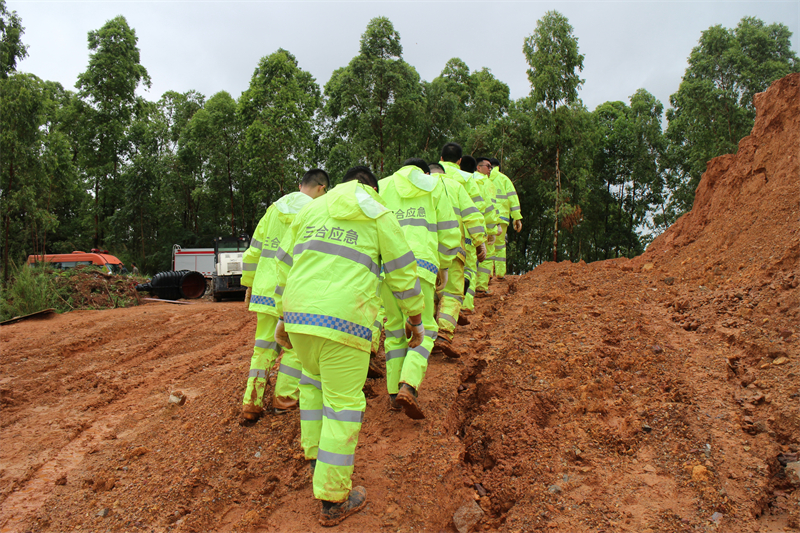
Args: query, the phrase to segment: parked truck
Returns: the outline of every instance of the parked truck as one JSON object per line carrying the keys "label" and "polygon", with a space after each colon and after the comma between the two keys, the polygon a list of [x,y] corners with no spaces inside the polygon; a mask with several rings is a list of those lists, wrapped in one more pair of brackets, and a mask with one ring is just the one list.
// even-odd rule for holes
{"label": "parked truck", "polygon": [[218,302],[225,298],[231,298],[244,299],[247,287],[241,285],[243,254],[249,246],[250,238],[246,234],[238,237],[218,237],[214,239],[214,270],[212,278],[212,294],[214,301]]}
{"label": "parked truck", "polygon": [[179,271],[186,270],[200,272],[205,277],[210,280],[212,278],[215,268],[215,255],[214,248],[202,248],[182,249],[180,245],[175,244],[173,247],[173,271]]}

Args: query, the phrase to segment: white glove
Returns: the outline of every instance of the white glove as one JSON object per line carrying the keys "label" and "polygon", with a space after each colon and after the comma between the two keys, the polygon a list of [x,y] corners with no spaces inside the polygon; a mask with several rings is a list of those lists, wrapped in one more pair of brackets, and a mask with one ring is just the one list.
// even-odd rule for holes
{"label": "white glove", "polygon": [[293,346],[286,331],[283,319],[279,319],[275,331],[275,338],[276,342],[282,346],[287,349],[292,349]]}

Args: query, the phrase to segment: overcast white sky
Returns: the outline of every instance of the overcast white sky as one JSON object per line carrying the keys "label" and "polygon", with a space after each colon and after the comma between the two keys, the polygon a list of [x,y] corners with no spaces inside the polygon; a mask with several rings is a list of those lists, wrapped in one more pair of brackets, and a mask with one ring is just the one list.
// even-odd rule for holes
{"label": "overcast white sky", "polygon": [[405,60],[416,68],[423,79],[430,80],[437,76],[448,59],[459,56],[473,71],[487,66],[497,78],[510,85],[512,99],[526,96],[530,90],[522,48],[524,39],[534,31],[538,19],[548,10],[558,10],[570,20],[585,60],[582,76],[586,81],[579,95],[590,110],[608,100],[627,100],[639,87],[649,90],[668,108],[669,96],[678,89],[690,53],[703,30],[717,24],[733,29],[743,16],[755,16],[769,23],[781,22],[793,32],[793,51],[798,52],[800,24],[800,1],[579,1],[457,2],[208,1],[63,1],[7,0],[7,8],[18,12],[25,28],[23,42],[29,45],[29,56],[17,68],[71,88],[88,65],[87,33],[121,14],[136,31],[142,62],[152,78],[152,88],[143,94],[153,101],[169,90],[183,92],[194,89],[209,97],[223,89],[236,98],[246,89],[259,59],[282,47],[295,54],[302,69],[311,72],[322,88],[334,70],[345,65],[358,53],[360,37],[372,17],[387,16],[401,36]]}

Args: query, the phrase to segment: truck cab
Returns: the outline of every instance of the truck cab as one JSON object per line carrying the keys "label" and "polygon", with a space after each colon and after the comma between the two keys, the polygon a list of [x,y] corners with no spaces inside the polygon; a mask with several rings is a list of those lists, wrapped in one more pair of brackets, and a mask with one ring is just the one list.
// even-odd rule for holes
{"label": "truck cab", "polygon": [[225,298],[244,299],[247,287],[241,285],[243,255],[250,243],[250,238],[246,234],[236,237],[218,237],[214,239],[214,271],[212,277],[212,294],[214,301],[218,302]]}

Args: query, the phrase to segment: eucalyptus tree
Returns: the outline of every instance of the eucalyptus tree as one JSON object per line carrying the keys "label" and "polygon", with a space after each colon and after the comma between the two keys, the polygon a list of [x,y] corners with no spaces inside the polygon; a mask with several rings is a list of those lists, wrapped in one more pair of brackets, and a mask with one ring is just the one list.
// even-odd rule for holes
{"label": "eucalyptus tree", "polygon": [[28,54],[27,50],[28,46],[22,43],[21,37],[24,33],[24,27],[22,26],[20,18],[15,11],[8,12],[5,0],[0,0],[0,79],[4,79],[8,77],[10,73],[16,70],[17,61],[25,58]]}
{"label": "eucalyptus tree", "polygon": [[321,105],[321,95],[319,87],[312,75],[299,67],[296,57],[284,49],[279,49],[275,52],[262,58],[254,72],[249,87],[240,97],[237,110],[237,117],[244,131],[239,147],[245,163],[246,179],[242,184],[242,211],[247,225],[252,231],[270,203],[286,193],[296,189],[297,181],[312,164],[316,156],[314,118]]}
{"label": "eucalyptus tree", "polygon": [[656,230],[652,222],[658,208],[663,204],[664,180],[660,166],[665,146],[661,123],[663,105],[644,89],[639,89],[630,99],[630,107],[622,102],[607,102],[599,106],[592,114],[596,134],[591,177],[587,199],[583,211],[586,222],[587,239],[591,245],[587,250],[587,259],[596,260],[622,256],[632,257],[643,252],[644,246]]}
{"label": "eucalyptus tree", "polygon": [[328,123],[329,133],[325,139],[329,168],[336,176],[354,164],[367,164],[381,176],[399,167],[406,158],[417,155],[420,117],[425,111],[419,74],[414,68],[403,60],[399,34],[387,17],[378,17],[371,20],[361,38],[359,53],[347,66],[337,69],[325,86],[325,98],[324,115]]}
{"label": "eucalyptus tree", "polygon": [[0,199],[2,203],[3,231],[3,269],[4,283],[8,280],[10,259],[23,260],[27,252],[40,254],[47,251],[48,235],[55,231],[60,223],[59,216],[66,209],[79,210],[82,198],[76,192],[77,177],[71,158],[70,147],[64,134],[59,128],[58,105],[63,88],[53,82],[44,82],[33,74],[13,73],[0,81],[0,151],[2,158],[0,165]]}
{"label": "eucalyptus tree", "polygon": [[[200,204],[201,220],[200,234],[206,236],[209,240],[221,231],[234,235],[246,230],[243,213],[239,208],[242,204],[244,168],[240,146],[243,136],[242,125],[237,116],[237,103],[227,91],[220,91],[211,97],[192,117],[182,134],[182,143],[179,154],[186,170],[197,173],[200,182],[192,192],[193,201]],[[226,218],[230,221],[227,229],[220,221]]]}
{"label": "eucalyptus tree", "polygon": [[150,79],[146,69],[140,63],[140,57],[135,30],[130,27],[124,17],[118,16],[107,22],[101,29],[88,32],[88,46],[91,51],[87,70],[79,75],[76,87],[84,104],[81,109],[80,131],[81,165],[92,182],[94,201],[94,247],[101,246],[104,219],[115,211],[119,197],[108,198],[105,189],[110,179],[112,186],[119,175],[128,153],[127,131],[135,115],[143,106],[143,100],[135,94],[140,84],[150,87]]}
{"label": "eucalyptus tree", "polygon": [[767,89],[772,82],[791,73],[800,71],[800,61],[791,47],[792,34],[785,25],[778,23],[767,25],[758,18],[744,17],[733,30],[716,25],[702,32],[698,45],[692,50],[687,68],[679,88],[670,98],[671,109],[667,110],[669,147],[670,187],[673,192],[666,214],[666,225],[692,207],[695,192],[708,161],[717,156],[737,151],[739,141],[751,131],[755,118],[754,95]]}
{"label": "eucalyptus tree", "polygon": [[570,127],[569,122],[573,114],[567,111],[570,106],[578,102],[578,90],[584,82],[577,73],[583,70],[584,56],[578,52],[578,42],[566,17],[556,11],[548,11],[543,18],[538,21],[534,33],[525,40],[523,51],[529,64],[528,77],[531,84],[531,99],[535,105],[541,105],[549,116],[547,129],[552,131],[552,142],[555,149],[555,176],[553,250],[553,260],[558,261],[559,214],[562,208],[561,192],[562,188],[560,160],[564,142],[563,135]]}

